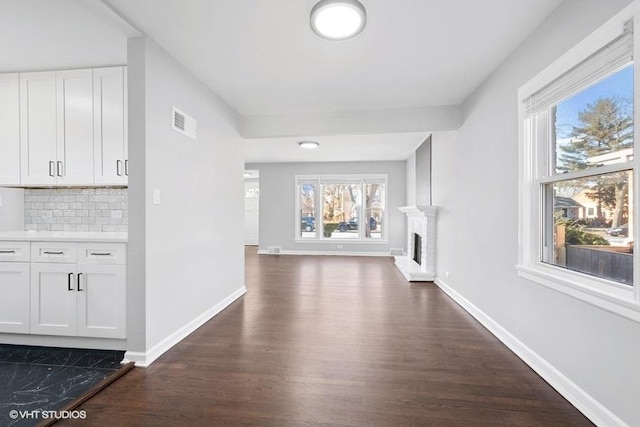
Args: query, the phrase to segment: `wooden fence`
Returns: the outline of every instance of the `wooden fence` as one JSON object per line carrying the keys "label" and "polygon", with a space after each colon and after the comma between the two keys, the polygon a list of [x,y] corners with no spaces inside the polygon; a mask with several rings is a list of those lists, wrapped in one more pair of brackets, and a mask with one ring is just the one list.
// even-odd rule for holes
{"label": "wooden fence", "polygon": [[566,245],[566,265],[569,269],[624,283],[631,285],[633,284],[633,254],[613,250],[613,248],[605,249],[601,246]]}

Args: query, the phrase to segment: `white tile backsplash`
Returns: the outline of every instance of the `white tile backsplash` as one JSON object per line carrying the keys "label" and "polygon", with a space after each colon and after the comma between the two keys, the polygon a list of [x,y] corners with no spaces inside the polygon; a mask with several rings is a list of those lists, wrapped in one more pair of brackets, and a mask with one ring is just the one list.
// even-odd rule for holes
{"label": "white tile backsplash", "polygon": [[87,231],[110,232],[128,232],[128,195],[127,188],[95,188],[89,189],[57,188],[55,189],[26,189],[24,196],[24,217],[26,230],[51,231]]}

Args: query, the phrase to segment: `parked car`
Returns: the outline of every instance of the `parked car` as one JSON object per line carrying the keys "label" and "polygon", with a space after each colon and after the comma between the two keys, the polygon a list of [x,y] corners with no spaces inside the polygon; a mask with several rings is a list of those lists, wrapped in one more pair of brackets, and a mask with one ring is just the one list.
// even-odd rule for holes
{"label": "parked car", "polygon": [[607,230],[607,233],[611,235],[612,236],[627,236],[628,234],[628,224],[623,224],[617,227],[612,227]]}
{"label": "parked car", "polygon": [[314,230],[315,228],[315,218],[313,217],[308,216],[306,217],[301,217],[301,230],[309,232]]}
{"label": "parked car", "polygon": [[[358,218],[354,217],[347,222],[340,222],[338,225],[338,230],[341,232],[345,232],[348,230],[358,230]],[[376,230],[377,226],[377,221],[373,217],[369,217],[369,225],[371,230]]]}

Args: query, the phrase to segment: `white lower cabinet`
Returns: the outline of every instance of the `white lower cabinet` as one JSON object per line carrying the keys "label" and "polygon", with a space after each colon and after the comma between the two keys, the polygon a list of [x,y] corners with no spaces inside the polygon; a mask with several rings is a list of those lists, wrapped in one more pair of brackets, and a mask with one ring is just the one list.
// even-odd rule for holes
{"label": "white lower cabinet", "polygon": [[15,333],[29,333],[30,329],[29,324],[29,268],[30,266],[28,262],[0,262],[0,332]]}
{"label": "white lower cabinet", "polygon": [[76,336],[76,303],[77,297],[75,287],[75,264],[57,264],[33,263],[31,267],[31,334]]}
{"label": "white lower cabinet", "polygon": [[126,316],[125,310],[126,302],[126,266],[119,265],[79,264],[77,311],[77,335],[88,337],[117,338],[125,338],[126,334],[125,326]]}
{"label": "white lower cabinet", "polygon": [[74,243],[32,242],[33,259],[40,261],[49,257],[47,262],[32,262],[31,267],[31,334],[110,338],[126,338],[126,249],[124,244],[92,243]]}
{"label": "white lower cabinet", "polygon": [[0,332],[7,333],[29,333],[30,328],[29,305],[30,291],[29,287],[30,255],[30,242],[8,242],[0,241]]}

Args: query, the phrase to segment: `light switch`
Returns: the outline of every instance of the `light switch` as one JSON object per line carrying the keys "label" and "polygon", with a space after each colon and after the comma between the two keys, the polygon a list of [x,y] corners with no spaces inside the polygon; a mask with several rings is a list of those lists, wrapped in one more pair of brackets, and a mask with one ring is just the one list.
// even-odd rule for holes
{"label": "light switch", "polygon": [[160,190],[158,189],[153,189],[153,193],[152,202],[154,204],[159,205],[161,200]]}

